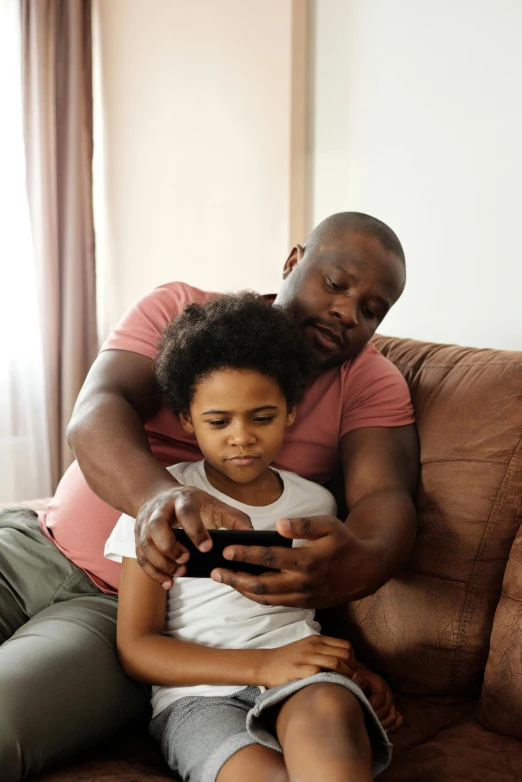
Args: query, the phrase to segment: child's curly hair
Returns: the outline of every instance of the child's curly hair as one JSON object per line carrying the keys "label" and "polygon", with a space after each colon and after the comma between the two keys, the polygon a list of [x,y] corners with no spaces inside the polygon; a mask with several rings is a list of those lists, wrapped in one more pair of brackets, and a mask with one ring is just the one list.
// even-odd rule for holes
{"label": "child's curly hair", "polygon": [[262,296],[249,292],[242,293],[221,295],[202,306],[195,303],[189,304],[177,318],[167,325],[160,340],[154,364],[155,374],[164,397],[175,414],[188,411],[198,382],[219,370],[227,368],[252,370],[276,380],[290,408],[302,400],[310,367],[308,351],[299,330],[284,310],[276,306],[270,306]]}

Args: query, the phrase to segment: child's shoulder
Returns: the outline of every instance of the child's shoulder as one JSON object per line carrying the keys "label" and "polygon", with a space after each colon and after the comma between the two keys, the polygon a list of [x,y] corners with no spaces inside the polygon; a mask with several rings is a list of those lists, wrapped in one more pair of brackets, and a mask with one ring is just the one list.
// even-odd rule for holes
{"label": "child's shoulder", "polygon": [[284,470],[278,470],[287,489],[291,489],[289,496],[296,514],[302,513],[309,515],[335,515],[337,508],[336,502],[330,491],[323,486],[302,477],[292,472]]}
{"label": "child's shoulder", "polygon": [[167,468],[173,477],[182,485],[193,486],[200,488],[204,488],[201,470],[202,460],[194,462],[182,462],[171,466]]}

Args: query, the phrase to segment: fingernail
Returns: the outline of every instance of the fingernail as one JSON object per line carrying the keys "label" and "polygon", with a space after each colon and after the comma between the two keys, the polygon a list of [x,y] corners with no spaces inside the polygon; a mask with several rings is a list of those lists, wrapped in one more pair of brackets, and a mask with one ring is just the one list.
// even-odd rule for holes
{"label": "fingernail", "polygon": [[290,523],[288,519],[280,519],[278,523],[279,529],[283,532],[291,532],[291,527]]}
{"label": "fingernail", "polygon": [[222,582],[222,577],[220,573],[212,573],[211,576],[213,580],[218,582]]}
{"label": "fingernail", "polygon": [[212,546],[212,542],[210,539],[206,539],[200,544],[199,545],[199,550],[204,553],[208,552],[211,548]]}
{"label": "fingernail", "polygon": [[223,555],[225,559],[229,560],[233,560],[235,557],[235,550],[233,549],[228,549],[228,548],[223,551]]}
{"label": "fingernail", "polygon": [[166,582],[162,582],[161,586],[166,590],[170,589],[172,585],[172,582],[168,581],[164,581]]}

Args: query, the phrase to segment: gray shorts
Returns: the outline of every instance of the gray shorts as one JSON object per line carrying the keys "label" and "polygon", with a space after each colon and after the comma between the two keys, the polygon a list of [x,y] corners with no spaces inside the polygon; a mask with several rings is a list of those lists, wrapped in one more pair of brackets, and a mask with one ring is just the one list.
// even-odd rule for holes
{"label": "gray shorts", "polygon": [[150,733],[160,744],[163,755],[171,769],[179,774],[184,782],[214,782],[224,763],[241,748],[257,743],[280,752],[282,748],[263,717],[264,710],[281,702],[297,691],[312,684],[323,682],[340,684],[355,695],[363,708],[372,750],[372,772],[374,777],[389,765],[391,758],[391,744],[376,715],[360,687],[348,677],[339,674],[323,672],[302,680],[298,680],[261,692],[260,687],[248,687],[229,696],[193,697],[182,698],[166,708],[150,722]]}

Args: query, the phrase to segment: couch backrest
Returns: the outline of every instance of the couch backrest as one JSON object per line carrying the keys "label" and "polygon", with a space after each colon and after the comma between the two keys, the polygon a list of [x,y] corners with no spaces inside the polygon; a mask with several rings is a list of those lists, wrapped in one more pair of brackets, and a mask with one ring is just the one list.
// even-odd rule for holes
{"label": "couch backrest", "polygon": [[376,337],[376,346],[397,365],[409,384],[416,413],[421,450],[421,475],[418,496],[418,534],[415,548],[405,570],[375,594],[348,607],[349,633],[362,659],[381,671],[400,690],[407,693],[465,698],[478,695],[488,653],[492,624],[508,556],[522,519],[522,352],[483,350],[418,342],[411,340]]}

